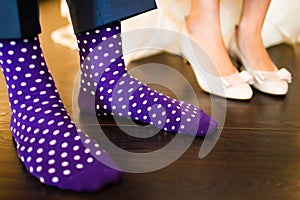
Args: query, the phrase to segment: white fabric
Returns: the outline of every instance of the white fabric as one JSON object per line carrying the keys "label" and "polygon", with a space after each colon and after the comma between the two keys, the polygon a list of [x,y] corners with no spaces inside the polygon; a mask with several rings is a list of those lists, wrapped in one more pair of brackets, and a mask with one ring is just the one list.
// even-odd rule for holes
{"label": "white fabric", "polygon": [[[152,55],[163,50],[170,51],[173,53],[180,54],[180,48],[178,48],[178,34],[173,34],[170,32],[161,30],[168,30],[180,33],[181,27],[185,18],[188,14],[190,9],[190,0],[156,0],[159,9],[157,9],[129,19],[122,22],[122,29],[124,33],[123,44],[124,52],[132,51],[132,47],[139,47],[142,49],[145,47],[156,47],[152,50],[139,51],[124,56],[127,63],[133,60]],[[282,43],[287,43],[292,44],[300,41],[300,18],[298,17],[300,10],[300,0],[272,0],[265,22],[263,30],[263,39],[266,47],[268,47]],[[234,31],[234,27],[238,20],[240,13],[243,0],[221,0],[221,18],[222,32],[226,45]],[[53,33],[52,37],[54,41],[71,48],[75,46],[70,44],[76,43],[74,36],[62,38],[61,36],[65,36],[67,33],[71,34],[71,29],[66,28],[64,29],[60,29]],[[132,38],[126,38],[127,35],[133,36],[130,34],[126,34],[126,32],[135,33],[130,31],[139,30],[147,28],[147,35],[138,35],[139,31],[136,31],[136,37]],[[64,1],[62,1],[62,15],[68,17],[68,13]]]}
{"label": "white fabric", "polygon": [[[282,43],[290,43],[288,44],[296,43],[300,33],[300,18],[298,17],[300,10],[300,0],[272,0],[269,10],[267,14],[263,29],[263,39],[266,47],[268,47]],[[156,0],[158,5],[158,9],[150,12],[127,20],[123,22],[123,29],[125,32],[143,28],[162,29],[172,30],[180,33],[180,26],[183,22],[186,15],[188,15],[190,8],[190,1],[186,0]],[[243,0],[221,0],[221,19],[222,33],[226,44],[228,44],[229,40],[234,32],[234,28],[239,18]],[[152,34],[152,38],[145,38],[141,37],[137,42],[139,42],[141,46],[147,44],[148,47],[152,45],[148,43],[154,42],[156,43],[161,42],[161,48],[166,50],[170,49],[170,45],[173,45],[179,42],[175,38],[171,37],[167,40],[161,41],[161,35]],[[129,61],[135,59],[148,55],[135,54],[137,55],[131,55],[127,58]],[[124,47],[126,50],[126,42],[133,42],[125,40]],[[172,51],[177,51],[173,47]],[[179,53],[180,49],[176,49]],[[156,47],[156,44],[152,46]]]}

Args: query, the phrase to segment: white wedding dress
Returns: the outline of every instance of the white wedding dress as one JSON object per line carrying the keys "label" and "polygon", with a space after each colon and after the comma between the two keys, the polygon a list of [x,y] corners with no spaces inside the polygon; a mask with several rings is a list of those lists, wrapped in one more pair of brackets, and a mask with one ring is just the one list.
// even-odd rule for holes
{"label": "white wedding dress", "polygon": [[[123,39],[123,44],[125,59],[127,63],[133,60],[145,57],[158,53],[162,51],[166,51],[181,55],[181,50],[178,43],[181,35],[181,27],[185,18],[188,14],[190,9],[190,1],[186,0],[156,0],[158,9],[137,16],[123,21],[122,23]],[[266,47],[268,47],[282,43],[287,43],[292,45],[300,41],[300,20],[299,16],[300,0],[272,0],[269,10],[267,14],[263,29],[263,39]],[[221,18],[222,32],[226,45],[234,32],[234,28],[239,18],[243,0],[221,0]],[[55,42],[74,49],[77,49],[76,41],[72,31],[71,25],[60,28],[52,33],[52,38]],[[61,8],[61,15],[69,18],[68,10],[64,1],[62,1]]]}

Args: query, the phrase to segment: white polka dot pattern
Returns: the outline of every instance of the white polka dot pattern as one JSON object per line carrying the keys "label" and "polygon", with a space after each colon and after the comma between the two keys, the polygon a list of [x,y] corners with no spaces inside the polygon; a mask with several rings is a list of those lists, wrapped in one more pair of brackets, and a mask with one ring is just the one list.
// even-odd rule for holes
{"label": "white polka dot pattern", "polygon": [[120,23],[116,22],[110,25],[109,29],[94,30],[87,33],[78,34],[77,37],[81,62],[81,86],[79,98],[79,105],[82,111],[95,114],[95,108],[98,115],[102,116],[113,115],[117,115],[141,121],[145,123],[149,123],[165,131],[176,132],[200,136],[204,136],[208,133],[213,132],[217,126],[217,122],[206,114],[200,109],[190,104],[173,99],[151,89],[128,74],[125,67],[122,55],[122,46],[120,34]]}
{"label": "white polka dot pattern", "polygon": [[6,80],[12,112],[11,123],[11,131],[15,139],[19,157],[29,172],[43,183],[61,188],[80,191],[84,190],[86,191],[98,189],[109,183],[116,181],[119,177],[119,172],[106,166],[94,158],[109,159],[108,155],[100,149],[98,145],[78,130],[70,118],[60,98],[51,75],[46,66],[40,46],[38,37],[27,39],[20,39],[12,41],[7,40],[3,41],[0,40],[0,64]]}

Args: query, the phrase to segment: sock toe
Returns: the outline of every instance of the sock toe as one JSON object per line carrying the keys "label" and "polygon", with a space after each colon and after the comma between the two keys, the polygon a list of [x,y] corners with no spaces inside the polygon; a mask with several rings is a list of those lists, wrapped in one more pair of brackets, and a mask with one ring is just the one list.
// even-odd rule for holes
{"label": "sock toe", "polygon": [[99,162],[98,162],[94,164],[96,165],[90,167],[90,168],[86,169],[81,173],[79,173],[71,177],[63,182],[61,188],[81,192],[91,192],[100,190],[105,187],[109,185],[114,184],[120,181],[121,177],[121,172],[115,169],[109,167]]}

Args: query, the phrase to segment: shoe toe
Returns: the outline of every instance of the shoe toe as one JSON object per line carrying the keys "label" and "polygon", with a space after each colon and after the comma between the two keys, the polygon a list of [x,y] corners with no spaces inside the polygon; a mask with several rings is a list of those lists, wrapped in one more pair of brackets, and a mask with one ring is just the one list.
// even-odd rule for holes
{"label": "shoe toe", "polygon": [[234,85],[225,89],[224,91],[224,95],[226,98],[240,100],[248,100],[252,98],[253,92],[251,88],[248,83],[242,83],[244,84]]}
{"label": "shoe toe", "polygon": [[256,83],[252,85],[255,87],[255,88],[262,92],[274,95],[283,95],[287,94],[288,90],[288,84],[287,82],[282,80],[274,81],[269,80],[267,81],[266,81],[261,84]]}

